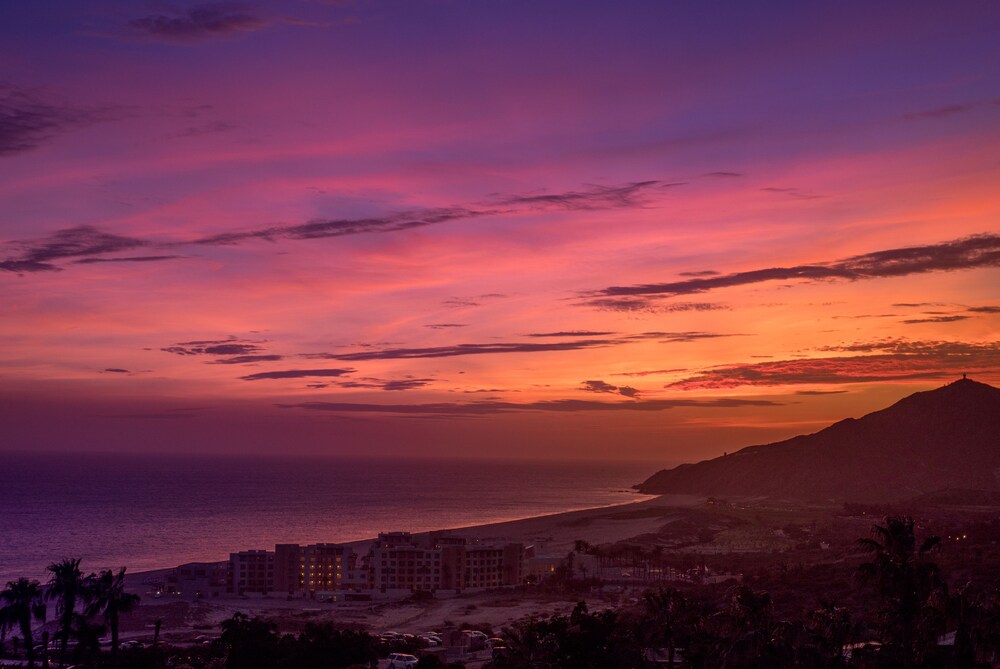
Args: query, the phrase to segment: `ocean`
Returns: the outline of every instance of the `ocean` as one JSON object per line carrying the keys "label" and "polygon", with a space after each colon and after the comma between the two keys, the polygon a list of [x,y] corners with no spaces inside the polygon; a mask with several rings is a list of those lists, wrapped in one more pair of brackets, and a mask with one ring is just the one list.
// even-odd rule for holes
{"label": "ocean", "polygon": [[0,584],[19,576],[46,579],[45,565],[65,557],[81,558],[84,572],[126,566],[130,572],[175,566],[188,561],[226,560],[230,551],[273,548],[275,543],[343,542],[374,537],[380,531],[401,530],[414,532],[487,523],[646,499],[629,488],[662,467],[663,463],[430,460],[395,460],[82,455],[56,454],[0,454]]}

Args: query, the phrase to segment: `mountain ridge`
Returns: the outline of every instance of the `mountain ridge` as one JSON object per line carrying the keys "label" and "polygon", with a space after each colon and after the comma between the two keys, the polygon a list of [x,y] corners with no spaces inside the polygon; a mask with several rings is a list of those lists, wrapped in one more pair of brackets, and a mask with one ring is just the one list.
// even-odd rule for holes
{"label": "mountain ridge", "polygon": [[750,446],[721,457],[659,471],[636,487],[640,492],[779,497],[811,500],[892,501],[949,488],[972,488],[1000,491],[1000,389],[964,378],[937,389],[911,394],[890,406],[858,418],[845,418],[813,434],[801,435],[775,443]]}

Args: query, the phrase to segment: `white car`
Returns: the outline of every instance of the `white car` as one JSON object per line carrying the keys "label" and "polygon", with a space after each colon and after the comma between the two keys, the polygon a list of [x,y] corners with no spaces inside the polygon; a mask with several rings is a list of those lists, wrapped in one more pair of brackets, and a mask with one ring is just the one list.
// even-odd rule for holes
{"label": "white car", "polygon": [[417,657],[409,654],[399,653],[393,653],[388,656],[388,669],[412,669],[416,667],[418,661]]}

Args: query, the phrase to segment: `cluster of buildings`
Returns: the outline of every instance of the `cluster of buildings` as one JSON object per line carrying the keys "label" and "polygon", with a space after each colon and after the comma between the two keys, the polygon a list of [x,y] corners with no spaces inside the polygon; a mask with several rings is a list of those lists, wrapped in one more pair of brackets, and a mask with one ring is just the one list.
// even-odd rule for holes
{"label": "cluster of buildings", "polygon": [[365,553],[349,545],[325,543],[307,545],[277,544],[274,550],[249,550],[231,553],[227,563],[191,563],[179,566],[165,577],[162,590],[201,597],[283,595],[319,598],[368,598],[374,595],[391,595],[444,591],[457,592],[522,584],[525,579],[526,550],[521,543],[485,544],[439,532],[416,536],[408,532],[380,533]]}

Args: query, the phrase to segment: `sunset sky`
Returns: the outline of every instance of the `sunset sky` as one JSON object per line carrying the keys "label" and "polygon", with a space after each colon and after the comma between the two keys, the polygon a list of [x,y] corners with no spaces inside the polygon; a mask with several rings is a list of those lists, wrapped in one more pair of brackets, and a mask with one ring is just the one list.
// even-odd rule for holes
{"label": "sunset sky", "polygon": [[819,429],[961,376],[1000,384],[1000,8],[995,2],[490,2],[435,0],[218,3],[41,0],[0,3],[0,448],[26,450],[644,459],[677,463]]}

